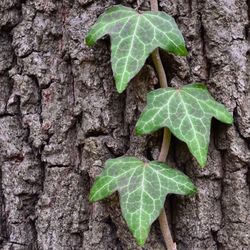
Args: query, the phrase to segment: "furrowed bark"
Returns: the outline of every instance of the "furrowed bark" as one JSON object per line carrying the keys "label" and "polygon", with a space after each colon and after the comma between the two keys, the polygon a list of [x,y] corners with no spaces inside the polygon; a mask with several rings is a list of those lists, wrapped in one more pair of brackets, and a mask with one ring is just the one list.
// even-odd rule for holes
{"label": "furrowed bark", "polygon": [[[150,66],[145,66],[140,75],[131,82],[126,94],[118,95],[115,90],[110,62],[109,39],[100,40],[93,50],[84,45],[83,41],[87,32],[98,16],[109,6],[118,3],[112,0],[98,1],[87,0],[61,1],[30,1],[9,0],[0,2],[0,248],[5,250],[48,249],[88,249],[92,250],[121,249],[138,249],[121,216],[118,200],[114,197],[107,201],[100,203],[90,204],[87,199],[90,187],[106,159],[127,154],[141,156],[157,159],[159,151],[159,136],[139,137],[134,136],[134,125],[145,105],[146,93],[156,85],[154,72]],[[161,10],[173,15],[176,19],[184,35],[190,53],[188,59],[162,55],[163,65],[167,67],[168,78],[171,86],[179,86],[192,82],[205,82],[213,96],[224,104],[234,113],[235,121],[234,126],[229,127],[213,121],[208,163],[204,170],[200,170],[183,143],[173,139],[168,159],[193,179],[199,190],[198,198],[172,197],[173,230],[178,250],[204,249],[249,249],[249,170],[250,153],[249,148],[250,128],[249,54],[248,50],[249,36],[249,22],[247,1],[236,0],[230,1],[220,0],[184,1],[160,0],[159,5]],[[145,249],[150,250],[161,250],[165,249],[157,222],[152,227]],[[136,1],[123,1],[118,2],[136,8]],[[149,1],[143,1],[141,10],[149,10]]]}

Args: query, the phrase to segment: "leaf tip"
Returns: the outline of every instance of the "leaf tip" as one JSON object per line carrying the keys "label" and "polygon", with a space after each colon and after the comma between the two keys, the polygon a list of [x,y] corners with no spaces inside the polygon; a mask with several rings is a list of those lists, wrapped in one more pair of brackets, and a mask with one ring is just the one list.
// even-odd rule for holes
{"label": "leaf tip", "polygon": [[116,88],[118,93],[120,94],[124,92],[125,89],[121,89],[117,87],[118,88]]}
{"label": "leaf tip", "polygon": [[136,124],[135,130],[135,134],[138,136],[142,135],[143,134],[142,129],[138,126]]}
{"label": "leaf tip", "polygon": [[232,125],[234,122],[234,118],[232,114],[230,113],[229,112],[228,118],[226,122],[227,124]]}
{"label": "leaf tip", "polygon": [[206,159],[204,160],[199,160],[198,162],[201,168],[203,169],[206,165]]}
{"label": "leaf tip", "polygon": [[198,188],[195,186],[193,186],[193,188],[188,195],[193,196],[195,196],[198,192]]}
{"label": "leaf tip", "polygon": [[200,89],[207,90],[207,86],[203,83],[197,82],[194,83],[189,85],[198,89]]}
{"label": "leaf tip", "polygon": [[90,193],[88,197],[89,202],[93,203],[99,200],[98,198],[95,198],[95,192],[93,190],[93,186],[92,189],[91,188]]}
{"label": "leaf tip", "polygon": [[199,167],[203,169],[206,165],[207,161],[207,156],[208,152],[207,151],[202,155],[196,155],[192,153],[196,160],[197,160]]}
{"label": "leaf tip", "polygon": [[127,87],[128,83],[124,81],[120,75],[114,74],[115,81],[116,85],[116,89],[119,94],[121,94]]}
{"label": "leaf tip", "polygon": [[132,233],[135,239],[138,246],[143,247],[145,244],[148,237],[149,232],[150,228],[150,227],[146,229],[144,228],[139,230],[141,232],[139,233],[138,234],[138,230],[134,231],[134,233],[132,230]]}
{"label": "leaf tip", "polygon": [[136,241],[138,245],[138,246],[143,247],[145,244],[146,240],[136,240]]}
{"label": "leaf tip", "polygon": [[185,46],[184,46],[182,54],[182,56],[188,56],[189,54],[189,52]]}
{"label": "leaf tip", "polygon": [[91,35],[89,35],[91,34],[87,35],[84,41],[87,46],[92,47],[94,45],[95,41],[93,40]]}
{"label": "leaf tip", "polygon": [[93,203],[94,201],[93,196],[90,194],[88,197],[89,202]]}

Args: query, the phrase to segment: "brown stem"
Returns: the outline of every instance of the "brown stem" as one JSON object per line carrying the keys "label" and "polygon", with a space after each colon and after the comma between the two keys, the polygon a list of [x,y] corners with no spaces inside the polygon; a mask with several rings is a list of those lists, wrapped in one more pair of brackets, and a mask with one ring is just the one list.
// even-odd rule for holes
{"label": "brown stem", "polygon": [[152,11],[158,11],[158,0],[150,0],[151,8]]}
{"label": "brown stem", "polygon": [[[176,250],[176,245],[173,241],[166,214],[164,207],[160,213],[159,220],[161,230],[166,246],[168,250]],[[165,88],[168,87],[167,79],[166,76],[164,68],[162,64],[161,57],[160,59],[159,49],[155,49],[151,54],[154,65],[158,75],[161,88]],[[168,154],[171,138],[171,133],[169,129],[164,127],[164,131],[161,149],[158,159],[160,161],[165,162]],[[151,6],[151,10],[154,11],[158,11],[158,0],[150,0]]]}
{"label": "brown stem", "polygon": [[165,72],[160,56],[159,50],[158,48],[154,50],[151,55],[152,59],[156,69],[158,75],[161,88],[165,88],[168,87],[167,79],[166,76]]}
{"label": "brown stem", "polygon": [[136,10],[138,11],[141,5],[140,0],[137,0],[137,5]]}
{"label": "brown stem", "polygon": [[158,157],[158,161],[165,162],[168,154],[171,138],[171,133],[169,129],[168,128],[164,128],[164,132],[163,136],[161,149],[160,153]]}
{"label": "brown stem", "polygon": [[160,226],[163,237],[168,250],[177,250],[177,248],[176,243],[174,243],[172,238],[170,229],[169,227],[167,217],[164,208],[163,208],[158,219],[159,219]]}

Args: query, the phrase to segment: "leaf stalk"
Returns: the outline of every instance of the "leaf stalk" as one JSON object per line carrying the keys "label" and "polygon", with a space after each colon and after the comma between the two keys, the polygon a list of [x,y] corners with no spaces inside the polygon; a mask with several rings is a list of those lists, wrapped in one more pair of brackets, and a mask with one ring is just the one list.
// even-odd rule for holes
{"label": "leaf stalk", "polygon": [[[173,240],[170,229],[168,223],[167,216],[164,208],[163,208],[159,216],[159,221],[161,230],[166,246],[168,250],[176,250],[176,245]],[[160,57],[159,49],[157,48],[152,52],[151,56],[156,69],[159,80],[159,81],[161,88],[165,88],[168,87],[168,84],[165,71]],[[168,154],[171,140],[171,133],[169,129],[168,128],[164,128],[164,132],[163,137],[162,144],[158,160],[162,162],[165,162]],[[158,11],[158,0],[150,0],[151,8],[152,11]]]}

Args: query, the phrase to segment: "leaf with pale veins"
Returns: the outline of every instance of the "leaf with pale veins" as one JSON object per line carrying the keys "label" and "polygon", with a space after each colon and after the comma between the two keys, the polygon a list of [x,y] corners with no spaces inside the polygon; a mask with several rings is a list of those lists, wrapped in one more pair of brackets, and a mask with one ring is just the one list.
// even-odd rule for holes
{"label": "leaf with pale veins", "polygon": [[196,189],[189,178],[178,170],[169,167],[165,164],[157,161],[153,161],[146,163],[134,157],[122,157],[106,161],[104,170],[96,180],[90,192],[90,201],[97,201],[107,197],[116,191],[118,191],[120,198],[120,202],[123,216],[126,221],[138,244],[143,245],[147,239],[151,225],[158,217],[162,208],[163,208],[166,195],[170,193],[186,195],[191,195],[196,193]]}
{"label": "leaf with pale veins", "polygon": [[161,128],[166,127],[179,139],[183,141],[187,144],[189,149],[202,167],[206,164],[210,134],[211,120],[213,116],[220,121],[228,124],[232,124],[233,118],[231,114],[226,110],[225,106],[219,103],[211,96],[204,84],[194,83],[185,86],[179,89],[171,88],[163,88],[150,92],[147,99],[147,105],[140,117],[136,125],[136,133],[140,135],[154,132]]}
{"label": "leaf with pale veins", "polygon": [[185,56],[187,55],[184,39],[173,18],[165,13],[158,11],[156,12],[148,11],[140,13],[132,9],[117,4],[116,6],[110,7],[105,13],[100,16],[87,35],[86,40],[87,45],[92,46],[100,38],[107,34],[111,36],[111,57],[112,67],[116,84],[117,90],[120,93],[125,90],[129,82],[140,70],[143,66],[147,58],[153,50],[159,47],[166,51],[170,52],[176,55]]}

